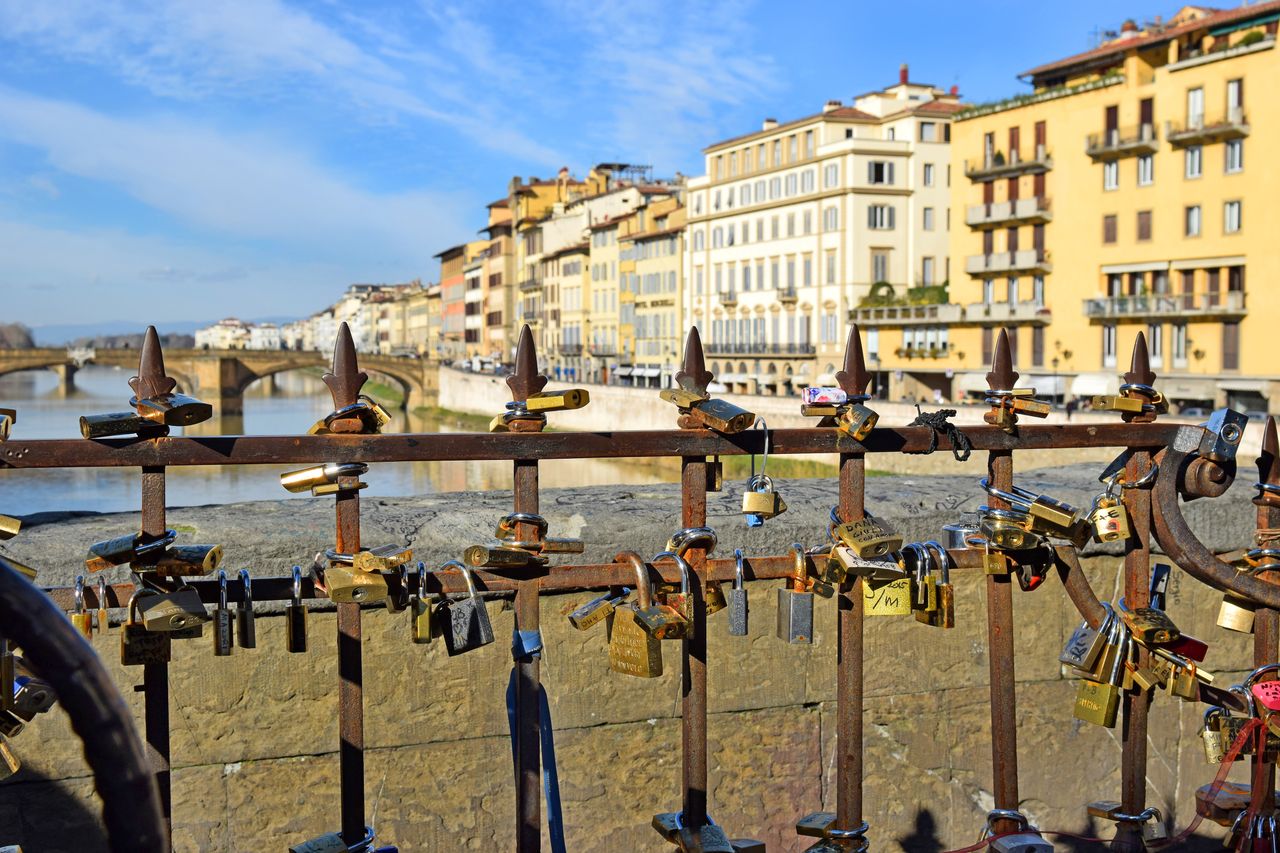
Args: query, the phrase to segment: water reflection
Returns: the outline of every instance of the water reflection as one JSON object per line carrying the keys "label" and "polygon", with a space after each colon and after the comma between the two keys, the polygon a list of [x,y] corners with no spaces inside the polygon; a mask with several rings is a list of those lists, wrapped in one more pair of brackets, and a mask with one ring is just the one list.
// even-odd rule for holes
{"label": "water reflection", "polygon": [[[78,419],[82,414],[123,410],[130,394],[127,381],[133,370],[88,366],[76,375],[74,389],[64,393],[55,375],[45,370],[0,376],[0,404],[20,410],[13,438],[79,438]],[[0,471],[0,512],[22,515],[51,510],[111,511],[136,509],[140,500],[136,469],[58,470]],[[298,435],[331,410],[331,400],[317,373],[294,370],[254,384],[245,392],[244,415],[223,417],[190,429],[190,434]],[[441,492],[503,490],[511,489],[511,463],[502,461],[374,464],[366,478],[369,496],[398,496]],[[202,505],[254,500],[295,498],[278,486],[278,476],[288,465],[170,468],[166,500],[170,506]],[[567,460],[542,463],[542,484],[547,487],[610,484],[642,484],[678,481],[678,472],[631,460]],[[483,431],[483,421],[394,411],[386,432],[454,432]]]}

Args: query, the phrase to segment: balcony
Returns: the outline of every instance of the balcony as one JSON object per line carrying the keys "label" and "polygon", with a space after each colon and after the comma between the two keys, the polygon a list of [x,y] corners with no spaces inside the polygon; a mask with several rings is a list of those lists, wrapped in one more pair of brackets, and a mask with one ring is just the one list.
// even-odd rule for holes
{"label": "balcony", "polygon": [[541,312],[536,309],[524,308],[521,314],[522,319],[526,322],[535,323],[539,321]]}
{"label": "balcony", "polygon": [[995,151],[988,152],[981,161],[965,161],[965,175],[972,181],[985,181],[1046,172],[1052,169],[1053,164],[1045,146],[1041,144],[1036,146],[1032,159],[1023,160],[1016,150],[1007,157],[1003,152]]}
{"label": "balcony", "polygon": [[1093,320],[1196,319],[1239,319],[1246,315],[1246,294],[1242,291],[1229,291],[1224,293],[1214,292],[1187,294],[1153,294],[1096,298],[1084,300],[1083,307],[1085,316]]}
{"label": "balcony", "polygon": [[530,291],[541,289],[543,285],[543,279],[534,278],[521,281],[518,286],[521,292]]}
{"label": "balcony", "polygon": [[583,346],[580,344],[561,344],[558,349],[560,354],[564,356],[580,356],[583,351]]}
{"label": "balcony", "polygon": [[1207,121],[1204,115],[1193,116],[1186,122],[1166,122],[1166,137],[1173,147],[1179,148],[1191,145],[1207,144],[1246,137],[1250,130],[1243,107],[1230,108],[1222,117]]}
{"label": "balcony", "polygon": [[1053,268],[1048,259],[1048,253],[1042,250],[1029,249],[1016,251],[970,256],[966,259],[966,271],[969,275],[977,277],[1006,273],[1025,272],[1049,273]]}
{"label": "balcony", "polygon": [[1046,197],[1039,196],[1011,201],[969,206],[966,211],[966,224],[972,228],[981,229],[1006,225],[1039,224],[1052,220],[1050,200]]}
{"label": "balcony", "polygon": [[589,353],[592,357],[603,358],[608,358],[616,355],[616,348],[615,344],[595,343],[589,347]]}
{"label": "balcony", "polygon": [[706,346],[706,354],[719,356],[736,355],[802,356],[812,356],[816,351],[814,345],[805,343],[781,344],[749,343],[728,344],[722,343],[712,343]]}
{"label": "balcony", "polygon": [[1012,303],[1008,302],[974,303],[967,305],[965,312],[965,320],[969,323],[983,325],[991,323],[1041,325],[1048,325],[1052,318],[1051,311],[1041,303],[1032,301]]}
{"label": "balcony", "polygon": [[721,304],[726,307],[732,307],[738,305],[738,295],[736,290],[729,290],[719,294]]}
{"label": "balcony", "polygon": [[896,348],[894,352],[897,357],[909,360],[914,359],[940,359],[947,358],[950,353],[951,346],[933,347],[923,347],[919,348],[907,346]]}
{"label": "balcony", "polygon": [[788,288],[778,291],[777,296],[778,300],[783,304],[794,304],[797,302],[798,296],[797,292],[795,288]]}
{"label": "balcony", "polygon": [[959,323],[963,318],[963,310],[960,305],[952,303],[940,304],[855,308],[851,313],[851,320],[861,325],[879,327],[925,324],[946,324]]}
{"label": "balcony", "polygon": [[1159,146],[1158,135],[1153,123],[1144,123],[1130,128],[1117,128],[1098,134],[1089,134],[1086,140],[1086,154],[1096,162],[1113,160],[1129,157],[1156,153]]}

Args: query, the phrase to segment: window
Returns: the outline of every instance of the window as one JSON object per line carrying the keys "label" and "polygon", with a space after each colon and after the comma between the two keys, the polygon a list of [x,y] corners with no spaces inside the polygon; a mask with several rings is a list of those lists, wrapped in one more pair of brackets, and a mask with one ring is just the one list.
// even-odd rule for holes
{"label": "window", "polygon": [[764,217],[758,217],[756,221],[756,241],[760,242],[764,240]]}
{"label": "window", "polygon": [[1103,171],[1104,177],[1104,190],[1110,191],[1118,189],[1119,185],[1119,165],[1118,161],[1109,161],[1104,163],[1104,167]]}
{"label": "window", "polygon": [[728,175],[731,177],[735,176],[737,172],[737,152],[730,152],[728,156]]}
{"label": "window", "polygon": [[1137,214],[1137,240],[1142,241],[1150,240],[1152,235],[1152,211],[1139,211]]}
{"label": "window", "polygon": [[779,225],[780,223],[780,218],[777,214],[771,217],[771,239],[778,239],[780,235]]}
{"label": "window", "polygon": [[695,287],[695,292],[702,295],[704,288],[704,284],[703,267],[698,267],[694,269]]}
{"label": "window", "polygon": [[1149,324],[1147,330],[1147,339],[1149,352],[1150,364],[1153,367],[1162,367],[1164,350],[1163,343],[1163,325],[1157,324]]}
{"label": "window", "polygon": [[794,237],[796,232],[795,226],[796,224],[795,212],[787,214],[786,222],[787,226],[787,237]]}
{"label": "window", "polygon": [[797,176],[794,172],[785,176],[785,191],[784,195],[788,197],[796,194],[797,190]]}
{"label": "window", "polygon": [[776,177],[770,179],[769,184],[769,199],[772,200],[777,199],[781,194],[782,183],[780,178]]}
{"label": "window", "polygon": [[1102,333],[1102,356],[1103,366],[1108,368],[1116,366],[1116,325],[1104,325],[1101,327]]}
{"label": "window", "polygon": [[823,184],[824,188],[833,188],[837,186],[839,182],[839,165],[833,163],[825,166],[823,173]]}
{"label": "window", "polygon": [[813,157],[815,153],[815,134],[813,130],[810,130],[805,132],[805,157]]}
{"label": "window", "polygon": [[1044,363],[1044,327],[1040,326],[1036,326],[1032,328],[1032,365],[1038,367],[1042,367]]}
{"label": "window", "polygon": [[875,185],[890,185],[894,183],[893,170],[894,172],[894,164],[890,162],[880,161],[872,161],[868,163],[868,183]]}
{"label": "window", "polygon": [[782,159],[781,139],[773,141],[772,164],[775,167],[781,165]]}
{"label": "window", "polygon": [[1241,217],[1241,201],[1227,201],[1224,206],[1224,233],[1230,234],[1239,232],[1242,226]]}
{"label": "window", "polygon": [[739,201],[740,205],[745,206],[751,204],[751,186],[748,182],[741,185],[739,192]]}
{"label": "window", "polygon": [[874,362],[879,360],[879,328],[872,327],[865,331],[868,357]]}
{"label": "window", "polygon": [[694,232],[693,241],[693,247],[695,251],[702,251],[705,247],[705,232],[701,229],[699,229]]}
{"label": "window", "polygon": [[735,245],[735,235],[736,231],[732,223],[727,226],[727,245],[731,246]]}
{"label": "window", "polygon": [[786,263],[786,285],[788,290],[794,290],[796,283],[796,266],[794,256],[788,256]]}
{"label": "window", "polygon": [[927,163],[923,165],[923,186],[933,186],[935,178],[935,169],[934,164]]}
{"label": "window", "polygon": [[839,212],[837,207],[833,205],[826,208],[823,213],[823,227],[825,231],[833,231],[838,229],[839,225]]}
{"label": "window", "polygon": [[813,263],[811,255],[805,255],[802,262],[802,284],[807,287],[813,285]]}
{"label": "window", "polygon": [[872,250],[872,282],[878,282],[887,281],[889,276],[889,254],[888,250]]}
{"label": "window", "polygon": [[743,266],[742,279],[743,291],[751,291],[751,275],[752,271],[750,265],[748,264]]}
{"label": "window", "polygon": [[1185,207],[1184,218],[1184,235],[1188,237],[1195,237],[1200,236],[1201,230],[1201,209],[1199,205],[1194,205]]}
{"label": "window", "polygon": [[[986,279],[983,283],[983,303],[989,305],[994,301],[994,279]],[[983,361],[989,361],[991,356],[985,355]]]}
{"label": "window", "polygon": [[1137,157],[1137,182],[1139,186],[1147,186],[1152,184],[1154,179],[1154,155],[1149,154]]}
{"label": "window", "polygon": [[1239,110],[1243,105],[1243,80],[1238,78],[1227,81],[1227,106],[1229,111],[1234,110]]}
{"label": "window", "polygon": [[712,230],[712,248],[719,248],[723,246],[723,231],[721,227],[717,227]]}
{"label": "window", "polygon": [[766,199],[766,182],[762,180],[755,181],[754,198],[756,203],[763,203]]}
{"label": "window", "polygon": [[894,229],[895,213],[894,208],[888,205],[876,204],[868,207],[868,228],[875,230],[890,230]]}
{"label": "window", "polygon": [[833,250],[826,253],[826,284],[836,284],[837,264],[836,253]]}
{"label": "window", "polygon": [[1103,235],[1102,240],[1104,244],[1113,244],[1117,242],[1117,217],[1114,213],[1103,216]]}
{"label": "window", "polygon": [[933,231],[935,227],[934,207],[923,207],[923,229],[926,231]]}
{"label": "window", "polygon": [[1201,177],[1202,173],[1202,147],[1198,145],[1194,145],[1188,147],[1185,151],[1185,177],[1189,179],[1193,179]]}
{"label": "window", "polygon": [[815,173],[813,169],[808,169],[801,174],[801,192],[806,193],[813,192],[815,188]]}
{"label": "window", "polygon": [[1006,301],[1011,305],[1017,305],[1019,301],[1019,282],[1017,278],[1011,278],[1007,280],[1006,297]]}
{"label": "window", "polygon": [[771,263],[771,282],[773,289],[778,289],[780,282],[780,270],[778,258],[774,258]]}
{"label": "window", "polygon": [[701,215],[703,208],[703,194],[699,193],[694,195],[694,215]]}
{"label": "window", "polygon": [[1239,334],[1240,326],[1239,322],[1224,322],[1222,326],[1222,370],[1239,370]]}
{"label": "window", "polygon": [[1035,276],[1033,279],[1033,291],[1032,300],[1035,305],[1043,306],[1045,298],[1044,289],[1044,278],[1041,276]]}
{"label": "window", "polygon": [[788,162],[795,162],[798,158],[798,142],[796,134],[788,137]]}
{"label": "window", "polygon": [[925,286],[933,285],[934,281],[935,259],[932,257],[922,257],[921,280],[921,284]]}
{"label": "window", "polygon": [[937,141],[936,123],[932,122],[921,122],[919,127],[920,131],[920,141],[925,142],[933,142]]}
{"label": "window", "polygon": [[1186,324],[1174,324],[1172,328],[1172,360],[1174,368],[1185,368],[1187,364],[1187,350],[1188,344]]}
{"label": "window", "polygon": [[1224,146],[1225,164],[1225,172],[1229,174],[1242,171],[1243,167],[1243,139],[1228,140]]}
{"label": "window", "polygon": [[766,147],[764,143],[760,143],[757,147],[757,171],[764,170],[766,167]]}
{"label": "window", "polygon": [[1203,127],[1204,115],[1204,106],[1203,89],[1198,87],[1187,90],[1187,124],[1189,128],[1199,128]]}
{"label": "window", "polygon": [[713,210],[717,211],[721,209],[721,193],[718,189],[714,194],[713,201]]}

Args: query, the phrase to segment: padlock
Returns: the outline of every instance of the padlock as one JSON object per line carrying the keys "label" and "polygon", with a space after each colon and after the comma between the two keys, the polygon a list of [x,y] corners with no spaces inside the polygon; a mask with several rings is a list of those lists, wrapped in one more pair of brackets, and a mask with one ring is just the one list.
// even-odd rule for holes
{"label": "padlock", "polygon": [[157,556],[147,557],[132,564],[133,570],[139,572],[145,571],[168,577],[201,576],[209,574],[220,565],[224,549],[219,545],[175,545],[160,552]]}
{"label": "padlock", "polygon": [[732,636],[748,636],[749,619],[748,596],[745,586],[745,559],[742,549],[735,549],[734,553],[735,563],[735,574],[732,586],[728,593],[728,633]]}
{"label": "padlock", "polygon": [[238,603],[236,613],[236,631],[240,648],[256,648],[256,629],[252,593],[252,583],[249,571],[241,568],[239,575],[242,587],[242,600]]}
{"label": "padlock", "polygon": [[856,441],[863,442],[870,434],[879,421],[879,414],[859,402],[852,402],[842,410],[836,419],[837,427]]}
{"label": "padlock", "polygon": [[449,656],[458,655],[494,642],[494,636],[485,603],[478,594],[470,568],[457,561],[450,561],[440,568],[456,568],[461,572],[468,590],[466,597],[456,601],[450,601],[447,605],[448,621],[443,625],[445,644]]}
{"label": "padlock", "polygon": [[[1021,813],[1012,810],[996,809],[988,814],[987,834],[992,836],[989,846],[991,853],[1054,853],[1054,847],[1037,832],[1031,828],[1026,818]],[[994,826],[996,820],[1008,820],[1018,824],[1018,828],[1014,833],[996,837]]]}
{"label": "padlock", "polygon": [[879,557],[902,548],[902,537],[894,532],[874,518],[870,513],[866,513],[863,519],[853,522],[836,524],[832,531],[833,538],[853,550],[858,557],[865,558]]}
{"label": "padlock", "polygon": [[287,651],[291,653],[305,653],[307,649],[307,609],[302,600],[302,568],[296,565],[292,567],[292,599],[285,609],[285,617],[286,639]]}
{"label": "padlock", "polygon": [[1114,729],[1123,681],[1126,661],[1128,656],[1128,634],[1120,620],[1113,620],[1107,648],[1102,657],[1106,671],[1104,680],[1089,678],[1082,679],[1078,686],[1073,715],[1076,719]]}
{"label": "padlock", "polygon": [[1177,640],[1181,632],[1165,612],[1154,608],[1128,608],[1125,600],[1122,596],[1119,603],[1119,612],[1129,632],[1138,641],[1146,646],[1169,643]]}
{"label": "padlock", "polygon": [[1098,411],[1112,411],[1127,414],[1142,413],[1147,405],[1141,399],[1120,395],[1096,395],[1091,398],[1091,409]]}
{"label": "padlock", "polygon": [[[706,555],[710,555],[718,543],[718,536],[715,530],[709,527],[702,526],[680,529],[669,539],[664,550],[675,554],[682,558],[689,549],[701,545]],[[727,601],[720,583],[709,579],[704,583],[704,605],[707,615],[713,614],[727,607]],[[687,618],[692,622],[692,601],[687,601]]]}
{"label": "padlock", "polygon": [[[675,562],[681,577],[678,592],[668,593],[664,595],[654,595],[652,604],[648,607],[636,606],[636,618],[643,628],[661,640],[687,639],[693,636],[694,600],[692,592],[693,574],[690,566],[678,552],[665,551],[655,555],[652,562],[656,564],[659,560],[670,558]],[[625,555],[620,553],[614,560],[623,559]],[[641,570],[636,568],[638,576]]]}
{"label": "padlock", "polygon": [[115,436],[135,434],[142,438],[150,438],[168,435],[168,427],[141,416],[135,411],[128,411],[80,416],[79,425],[82,436],[86,439],[97,439]]}
{"label": "padlock", "polygon": [[349,853],[350,849],[340,834],[336,833],[330,833],[289,847],[289,853]]}
{"label": "padlock", "polygon": [[1029,520],[1027,514],[1021,511],[996,509],[984,505],[979,508],[979,532],[993,548],[1001,550],[1019,551],[1034,548],[1044,543],[1043,536],[1028,529]]}
{"label": "padlock", "polygon": [[915,613],[916,620],[933,627],[948,628],[955,628],[954,589],[949,578],[950,557],[938,542],[929,539],[921,545],[932,558],[933,568],[937,573],[932,582],[935,592],[934,606]]}
{"label": "padlock", "polygon": [[408,610],[410,614],[411,630],[411,641],[416,644],[426,644],[431,642],[436,635],[435,612],[426,590],[426,568],[424,562],[418,562],[417,587],[410,599]]}
{"label": "padlock", "polygon": [[1211,707],[1204,712],[1201,736],[1207,764],[1216,765],[1222,762],[1230,745],[1226,734],[1222,726],[1223,719],[1230,716],[1226,709],[1219,707]]}
{"label": "padlock", "polygon": [[1248,421],[1246,416],[1229,408],[1222,408],[1214,411],[1204,426],[1205,432],[1201,439],[1198,450],[1199,456],[1221,463],[1234,461]]}
{"label": "padlock", "polygon": [[529,395],[525,403],[528,412],[534,413],[580,409],[588,404],[590,400],[589,392],[585,389],[567,389],[556,392],[540,392]]}
{"label": "padlock", "polygon": [[310,490],[315,496],[315,489],[324,486],[337,485],[341,478],[356,478],[368,472],[368,465],[361,463],[327,463],[279,475],[281,486],[291,493],[299,493]]}
{"label": "padlock", "polygon": [[10,437],[12,426],[16,423],[17,417],[17,410],[10,408],[0,408],[0,441],[5,441]]}
{"label": "padlock", "polygon": [[850,396],[840,387],[804,387],[801,391],[801,399],[802,405],[830,405],[835,406],[848,404]]}
{"label": "padlock", "polygon": [[381,573],[357,570],[346,558],[352,556],[330,549],[325,552],[325,556],[331,563],[323,572],[323,586],[325,594],[336,603],[371,603],[383,600],[388,596],[388,585]]}
{"label": "padlock", "polygon": [[647,567],[639,555],[630,551],[617,554],[615,561],[629,564],[635,569],[637,600],[618,606],[615,612],[608,647],[609,666],[611,671],[621,674],[644,678],[654,678],[663,675],[663,666],[660,639],[645,629],[637,617],[637,611],[653,607],[652,587],[649,580]]}
{"label": "padlock", "polygon": [[228,656],[232,654],[234,643],[233,620],[232,614],[228,604],[228,580],[225,570],[219,570],[218,575],[219,592],[218,603],[212,614],[212,631],[215,656]]}
{"label": "padlock", "polygon": [[[350,562],[356,571],[372,574],[395,570],[412,560],[412,549],[389,544],[369,549],[362,549],[353,554],[351,560],[341,560],[341,562]],[[385,593],[380,596],[375,596],[375,601],[386,597]]]}
{"label": "padlock", "polygon": [[1219,627],[1236,632],[1252,634],[1254,630],[1254,622],[1256,606],[1253,602],[1226,593],[1222,601],[1216,623]]}
{"label": "padlock", "polygon": [[195,398],[181,393],[172,392],[148,398],[130,398],[129,405],[134,406],[140,416],[156,423],[168,426],[188,426],[209,420],[213,413],[211,405]]}
{"label": "padlock", "polygon": [[607,620],[626,599],[630,590],[624,587],[619,595],[611,591],[591,600],[577,608],[568,615],[568,619],[571,625],[580,631],[585,631]]}
{"label": "padlock", "polygon": [[175,530],[170,529],[162,536],[153,538],[138,534],[129,534],[93,544],[85,561],[86,567],[91,573],[128,563],[144,561],[150,556],[166,549],[176,540],[177,534]]}
{"label": "padlock", "polygon": [[465,548],[462,561],[468,566],[474,568],[519,568],[542,564],[546,560],[531,552],[510,547],[493,547],[477,545]]}
{"label": "padlock", "polygon": [[98,578],[96,587],[97,603],[97,628],[100,633],[106,633],[109,629],[108,586],[105,577],[100,575]]}
{"label": "padlock", "polygon": [[1091,627],[1087,620],[1082,621],[1072,634],[1058,658],[1060,662],[1086,673],[1093,672],[1099,657],[1106,646],[1107,636],[1111,628],[1111,623],[1115,616],[1114,610],[1108,602],[1102,602],[1102,606],[1107,614],[1100,626],[1096,628]]}
{"label": "padlock", "polygon": [[785,512],[787,506],[778,493],[774,489],[772,479],[762,474],[757,474],[750,479],[743,494],[742,511],[746,518],[748,528],[761,527],[765,520]]}
{"label": "padlock", "polygon": [[717,493],[723,491],[723,464],[719,456],[715,456],[707,459],[706,466],[706,492]]}
{"label": "padlock", "polygon": [[122,625],[121,638],[121,664],[127,666],[169,663],[171,650],[171,638],[169,634],[149,632],[138,619],[139,599],[160,596],[156,591],[140,587],[133,594],[128,601],[126,622]]}
{"label": "padlock", "polygon": [[141,618],[146,630],[154,632],[179,632],[198,627],[209,621],[209,617],[197,591],[189,586],[183,586],[173,591],[160,593],[155,599],[140,607]]}
{"label": "padlock", "polygon": [[74,595],[74,602],[75,610],[70,615],[71,624],[88,640],[92,641],[93,631],[92,614],[86,609],[84,594],[85,580],[83,575],[78,575],[75,580]]}
{"label": "padlock", "polygon": [[17,536],[20,531],[22,524],[21,520],[7,515],[0,514],[0,541],[7,541]]}
{"label": "padlock", "polygon": [[804,548],[800,543],[792,543],[791,548],[794,559],[794,568],[787,587],[778,590],[778,603],[776,631],[779,638],[790,644],[813,644],[814,594],[809,591],[807,560]]}
{"label": "padlock", "polygon": [[757,418],[754,414],[724,400],[710,398],[695,402],[687,412],[703,426],[723,434],[736,434],[750,428]]}

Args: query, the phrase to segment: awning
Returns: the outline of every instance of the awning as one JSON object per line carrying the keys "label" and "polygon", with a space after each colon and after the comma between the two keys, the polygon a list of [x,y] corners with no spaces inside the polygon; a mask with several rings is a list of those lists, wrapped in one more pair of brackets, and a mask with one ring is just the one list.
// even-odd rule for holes
{"label": "awning", "polygon": [[822,373],[815,381],[815,386],[830,387],[836,385],[836,379],[834,373]]}
{"label": "awning", "polygon": [[1224,390],[1233,391],[1242,391],[1263,393],[1267,388],[1269,381],[1262,379],[1223,378],[1216,382],[1217,386]]}
{"label": "awning", "polygon": [[1238,266],[1244,265],[1246,261],[1246,256],[1228,256],[1224,257],[1216,257],[1173,261],[1170,265],[1171,270],[1176,270]]}
{"label": "awning", "polygon": [[1119,393],[1120,378],[1117,374],[1110,372],[1088,372],[1077,375],[1072,379],[1069,392],[1072,396],[1081,397],[1088,397],[1100,395],[1115,395]]}
{"label": "awning", "polygon": [[660,370],[657,368],[636,368],[633,373],[634,376],[647,377],[656,377],[660,375]]}
{"label": "awning", "polygon": [[970,394],[985,393],[989,387],[984,373],[960,373],[953,378],[952,397]]}
{"label": "awning", "polygon": [[805,386],[811,384],[809,379],[804,376],[794,376],[789,378],[792,385]]}
{"label": "awning", "polygon": [[1036,391],[1036,396],[1045,396],[1058,397],[1066,395],[1069,384],[1069,377],[1058,375],[1036,375],[1023,378],[1018,384],[1024,387],[1033,387]]}
{"label": "awning", "polygon": [[616,376],[630,376],[634,370],[631,367],[619,367],[612,372]]}
{"label": "awning", "polygon": [[743,373],[726,373],[717,377],[720,382],[725,383],[743,383],[751,380],[753,376]]}
{"label": "awning", "polygon": [[1129,273],[1167,270],[1170,266],[1170,261],[1158,261],[1154,262],[1146,262],[1136,263],[1103,265],[1100,271],[1104,274]]}

